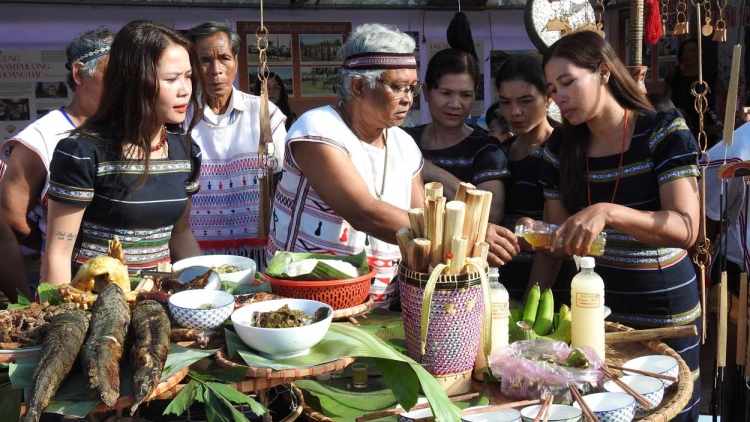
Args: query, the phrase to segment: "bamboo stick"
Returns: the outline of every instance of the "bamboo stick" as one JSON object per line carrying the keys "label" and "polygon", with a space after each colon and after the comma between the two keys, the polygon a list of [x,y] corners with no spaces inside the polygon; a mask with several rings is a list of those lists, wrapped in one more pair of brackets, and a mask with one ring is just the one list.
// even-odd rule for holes
{"label": "bamboo stick", "polygon": [[480,220],[480,223],[477,234],[477,242],[484,242],[486,238],[486,234],[489,222],[489,217],[491,209],[492,197],[492,192],[487,191],[483,191],[482,204],[482,208]]}
{"label": "bamboo stick", "polygon": [[462,232],[468,239],[468,244],[473,246],[477,239],[477,235],[480,224],[482,211],[483,195],[483,191],[475,190],[466,193],[466,207],[464,223]]}
{"label": "bamboo stick", "polygon": [[426,199],[425,216],[425,232],[426,236],[431,242],[432,249],[431,256],[431,262],[442,262],[443,256],[443,216],[445,205],[445,197],[431,198]]}
{"label": "bamboo stick", "polygon": [[466,194],[467,192],[475,190],[476,188],[473,184],[465,182],[461,182],[458,187],[454,200],[462,202],[466,202]]}
{"label": "bamboo stick", "polygon": [[401,254],[402,258],[402,262],[407,268],[411,268],[408,258],[408,243],[413,240],[414,236],[410,228],[406,227],[403,227],[396,232],[397,241]]}
{"label": "bamboo stick", "polygon": [[424,208],[413,208],[408,211],[408,213],[410,224],[411,229],[415,238],[419,238],[424,237]]}
{"label": "bamboo stick", "polygon": [[[419,403],[415,405],[410,409],[398,408],[374,412],[363,416],[356,419],[356,422],[365,422],[386,417],[395,416],[399,414],[427,408],[430,406],[426,401],[425,403]],[[448,397],[452,402],[456,402],[469,400],[479,396],[478,392]]]}
{"label": "bamboo stick", "polygon": [[544,401],[544,402],[540,408],[534,420],[534,422],[539,422],[545,414],[546,414],[551,403],[553,398],[554,397],[550,394]]}
{"label": "bamboo stick", "polygon": [[466,207],[465,203],[458,201],[449,201],[445,207],[445,215],[443,231],[443,253],[445,254],[450,253],[454,255],[452,247],[452,241],[455,236],[462,236],[463,225],[465,216],[465,211]]}
{"label": "bamboo stick", "polygon": [[572,398],[579,403],[583,414],[585,418],[590,422],[599,422],[597,417],[591,410],[583,399],[581,395],[578,391],[574,386],[570,385],[569,388]]}
{"label": "bamboo stick", "polygon": [[727,92],[727,99],[725,111],[725,118],[723,134],[723,146],[732,146],[735,125],[737,100],[738,82],[740,71],[740,63],[742,55],[742,45],[735,45],[733,51],[732,61],[729,84]]}
{"label": "bamboo stick", "polygon": [[640,369],[627,368],[611,364],[606,365],[612,369],[616,369],[625,372],[630,372],[635,374],[648,376],[664,380],[671,381],[675,383],[679,382],[679,378],[677,377],[656,373],[648,371],[638,370]]}
{"label": "bamboo stick", "polygon": [[605,342],[609,344],[631,342],[638,342],[664,339],[671,338],[680,338],[699,334],[695,325],[686,325],[684,326],[679,326],[640,330],[616,332],[611,332],[605,333]]}
{"label": "bamboo stick", "polygon": [[518,408],[535,405],[541,403],[541,400],[536,399],[532,400],[527,400],[496,405],[492,405],[470,409],[464,410],[462,412],[462,416],[468,416],[490,412],[498,410],[513,408]]}
{"label": "bamboo stick", "polygon": [[409,242],[407,247],[408,253],[408,260],[411,270],[419,272],[427,272],[430,264],[431,248],[431,244],[430,240],[423,238],[417,238]]}
{"label": "bamboo stick", "polygon": [[450,271],[453,274],[459,274],[463,272],[463,268],[465,263],[466,256],[467,242],[468,240],[466,236],[454,236],[451,242],[452,246],[451,247],[453,257],[452,259]]}
{"label": "bamboo stick", "polygon": [[436,199],[443,196],[443,185],[438,182],[432,182],[425,184],[425,198],[430,198]]}
{"label": "bamboo stick", "polygon": [[609,379],[613,381],[619,387],[625,392],[635,398],[638,403],[645,408],[649,408],[651,405],[649,401],[639,393],[633,389],[604,367],[600,367],[600,371]]}
{"label": "bamboo stick", "polygon": [[481,259],[481,266],[485,266],[487,262],[487,258],[489,250],[489,244],[485,242],[475,242],[472,251],[472,257]]}

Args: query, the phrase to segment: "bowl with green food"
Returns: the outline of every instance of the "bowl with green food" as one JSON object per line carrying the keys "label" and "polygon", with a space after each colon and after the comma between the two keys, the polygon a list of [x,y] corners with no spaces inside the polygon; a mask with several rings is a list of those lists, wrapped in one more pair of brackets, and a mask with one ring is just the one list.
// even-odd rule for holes
{"label": "bowl with green food", "polygon": [[252,303],[236,310],[231,317],[235,330],[242,341],[249,347],[257,351],[262,356],[269,359],[284,359],[308,354],[311,348],[321,341],[330,327],[333,315],[333,309],[325,303],[306,299],[279,299]]}
{"label": "bowl with green food", "polygon": [[234,296],[229,293],[217,290],[196,289],[179,292],[171,295],[168,303],[169,311],[173,319],[180,325],[186,328],[202,330],[208,330],[216,328],[222,325],[230,316],[234,308]]}
{"label": "bowl with green food", "polygon": [[178,272],[186,268],[196,266],[209,267],[219,274],[221,281],[227,281],[242,284],[252,284],[256,270],[256,262],[252,259],[246,257],[231,255],[204,255],[184,259],[173,263],[173,271]]}

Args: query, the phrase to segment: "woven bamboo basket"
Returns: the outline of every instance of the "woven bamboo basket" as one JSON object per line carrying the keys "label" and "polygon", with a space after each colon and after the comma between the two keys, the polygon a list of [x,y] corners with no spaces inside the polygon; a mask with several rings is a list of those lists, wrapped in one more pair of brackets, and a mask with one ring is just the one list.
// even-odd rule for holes
{"label": "woven bamboo basket", "polygon": [[347,357],[331,362],[319,365],[307,367],[282,370],[274,370],[270,368],[258,368],[252,367],[232,361],[227,355],[226,347],[223,347],[216,352],[216,363],[220,366],[228,368],[244,368],[246,377],[252,379],[278,379],[291,380],[302,379],[321,375],[345,368],[355,360],[353,357]]}

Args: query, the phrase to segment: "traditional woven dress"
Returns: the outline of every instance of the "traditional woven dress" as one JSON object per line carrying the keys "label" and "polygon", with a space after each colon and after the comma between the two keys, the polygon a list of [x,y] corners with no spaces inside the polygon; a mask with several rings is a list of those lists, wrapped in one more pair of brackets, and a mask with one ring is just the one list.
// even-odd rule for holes
{"label": "traditional woven dress", "polygon": [[[636,328],[648,328],[695,324],[701,329],[699,290],[696,275],[687,252],[682,249],[649,246],[610,227],[605,227],[607,243],[604,255],[596,258],[596,272],[603,278],[605,285],[605,304],[612,309],[611,320]],[[591,203],[611,202],[619,174],[619,185],[613,203],[644,211],[657,211],[661,209],[659,186],[682,177],[699,177],[697,165],[698,147],[685,122],[675,110],[660,113],[644,112],[638,113],[630,147],[624,152],[622,168],[619,172],[620,154],[588,158],[589,172],[586,183],[578,189],[578,208],[582,210],[588,206],[587,186],[590,186]],[[700,335],[685,338],[662,340],[683,358],[693,373],[694,383],[693,398],[673,421],[696,421],[700,408],[699,355]],[[550,138],[544,151],[545,169],[540,180],[546,199],[562,199],[559,189],[560,173],[559,151],[562,138],[562,134]]]}
{"label": "traditional woven dress", "polygon": [[[271,224],[271,241],[268,247],[269,260],[277,251],[305,252],[338,255],[354,255],[365,249],[370,266],[377,268],[377,274],[372,283],[370,292],[375,301],[375,306],[388,307],[398,296],[397,284],[394,280],[401,257],[398,246],[381,241],[355,229],[319,197],[297,165],[291,153],[288,149],[283,166],[283,174],[276,192]],[[410,209],[412,179],[418,175],[422,168],[422,157],[411,137],[398,127],[387,129],[388,160],[384,170],[385,150],[359,141],[332,107],[326,106],[309,111],[301,116],[292,127],[287,137],[287,149],[293,142],[314,142],[326,144],[348,155],[357,171],[367,184],[373,197],[385,176],[385,186],[381,200],[404,210]]]}
{"label": "traditional woven dress", "polygon": [[[258,181],[261,171],[258,149],[260,134],[259,116],[260,98],[234,89],[226,113],[217,115],[205,106],[203,118],[193,129],[191,134],[203,153],[200,183],[200,192],[193,196],[190,217],[190,225],[203,253],[240,255],[254,259],[261,270],[265,267],[265,247],[268,239],[258,239],[258,230],[260,187]],[[273,146],[269,148],[277,164],[272,173],[280,173],[284,155],[285,117],[276,106],[269,102]]]}
{"label": "traditional woven dress", "polygon": [[[509,159],[508,166],[511,176],[504,179],[505,185],[505,212],[503,222],[503,226],[514,232],[517,219],[527,217],[537,220],[543,220],[544,196],[542,187],[539,183],[539,177],[545,165],[542,156],[546,143],[542,143],[528,155],[519,160],[515,161]],[[500,267],[500,281],[507,289],[511,298],[521,300],[529,280],[532,266],[536,253],[521,250],[511,261]],[[577,271],[572,259],[564,260],[552,289],[556,303],[570,303],[570,284]],[[502,144],[503,151],[509,158],[511,145],[518,140],[517,136],[508,140]]]}
{"label": "traditional woven dress", "polygon": [[50,166],[49,199],[80,207],[86,207],[72,257],[73,272],[88,259],[107,254],[108,241],[117,235],[122,243],[128,269],[133,274],[140,270],[155,269],[160,262],[170,262],[169,244],[173,226],[184,213],[189,199],[199,188],[200,150],[196,144],[186,146],[184,134],[168,133],[168,157],[163,159],[151,159],[148,179],[141,187],[135,188],[145,166],[136,162],[117,160],[107,146],[86,137],[67,138],[60,141],[54,154]]}

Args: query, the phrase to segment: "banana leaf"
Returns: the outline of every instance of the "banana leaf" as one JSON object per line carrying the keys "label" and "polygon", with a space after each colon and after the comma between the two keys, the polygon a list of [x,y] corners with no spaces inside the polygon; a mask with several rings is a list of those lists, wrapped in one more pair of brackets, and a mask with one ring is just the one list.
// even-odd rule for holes
{"label": "banana leaf", "polygon": [[309,355],[279,360],[270,360],[262,357],[246,346],[233,331],[226,329],[225,336],[230,357],[240,357],[251,367],[278,369],[289,369],[315,366],[350,356],[375,358],[381,373],[398,401],[405,408],[410,408],[417,402],[420,385],[427,397],[438,420],[443,422],[460,420],[460,409],[452,404],[433,376],[420,365],[405,355],[395,350],[376,336],[349,323],[333,323],[323,340],[312,348]]}
{"label": "banana leaf", "polygon": [[351,264],[357,269],[360,276],[369,273],[369,267],[365,250],[363,249],[359,254],[351,256],[337,256],[325,254],[302,253],[286,252],[277,252],[268,265],[265,272],[272,277],[285,280],[316,281],[347,279],[351,277],[323,262],[319,262],[311,273],[294,276],[287,275],[286,271],[290,264],[296,262],[306,259],[337,260]]}
{"label": "banana leaf", "polygon": [[[94,391],[88,388],[88,382],[79,365],[77,365],[60,387],[57,394],[44,412],[55,413],[82,418],[89,414],[100,402]],[[165,380],[177,372],[203,358],[211,356],[215,353],[217,349],[209,350],[189,349],[171,343],[170,349],[162,376],[161,381]],[[30,388],[33,375],[39,356],[20,359],[15,363],[10,365],[10,380],[14,389]],[[132,371],[129,364],[126,360],[121,369],[120,377],[121,381],[120,390],[121,396],[127,396],[132,394],[131,387]]]}

